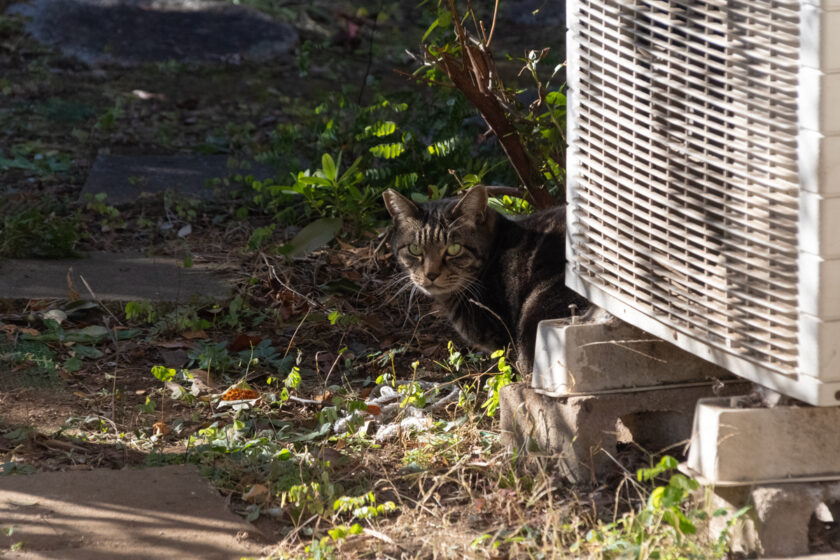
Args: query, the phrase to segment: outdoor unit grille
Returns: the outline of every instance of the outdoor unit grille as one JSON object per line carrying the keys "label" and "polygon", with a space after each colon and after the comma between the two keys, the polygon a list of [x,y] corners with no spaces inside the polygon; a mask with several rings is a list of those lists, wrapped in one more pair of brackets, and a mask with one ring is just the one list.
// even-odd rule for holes
{"label": "outdoor unit grille", "polygon": [[638,327],[754,381],[816,405],[840,404],[840,0],[783,1],[667,0],[571,0],[567,3],[569,28],[567,38],[569,109],[567,284],[601,306]]}

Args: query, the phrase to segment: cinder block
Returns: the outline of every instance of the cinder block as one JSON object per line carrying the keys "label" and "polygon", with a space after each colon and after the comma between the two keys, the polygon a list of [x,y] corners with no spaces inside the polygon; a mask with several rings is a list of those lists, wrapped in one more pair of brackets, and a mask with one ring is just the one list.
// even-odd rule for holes
{"label": "cinder block", "polygon": [[809,522],[821,506],[828,515],[837,515],[837,505],[840,501],[840,482],[813,482],[750,486],[719,487],[707,492],[705,499],[706,508],[712,511],[722,508],[730,512],[725,516],[711,517],[709,528],[711,538],[716,539],[725,529],[734,512],[744,506],[751,506],[750,511],[730,529],[732,552],[749,555],[757,554],[766,557],[786,557],[807,555],[809,551]]}
{"label": "cinder block", "polygon": [[[615,456],[617,443],[633,441],[649,451],[654,452],[681,442],[689,442],[695,404],[698,399],[714,395],[712,386],[669,388],[641,391],[582,396],[556,397],[547,396],[524,384],[518,383],[505,386],[500,393],[501,425],[502,438],[508,445],[558,456],[563,473],[571,482],[580,483],[597,480],[608,472],[613,460],[608,455]],[[725,385],[721,390],[726,395],[743,394],[749,391],[751,384],[738,382]]]}
{"label": "cinder block", "polygon": [[539,323],[536,344],[532,387],[552,395],[563,395],[573,393],[586,393],[617,389],[647,387],[678,383],[706,381],[712,378],[729,379],[733,377],[728,371],[613,317],[599,322],[582,324],[569,324],[569,320],[550,320]]}
{"label": "cinder block", "polygon": [[746,408],[744,399],[734,398],[703,399],[697,403],[687,464],[690,470],[714,485],[767,483],[807,477],[814,479],[840,477],[840,447],[836,428],[840,425],[840,407],[784,406]]}

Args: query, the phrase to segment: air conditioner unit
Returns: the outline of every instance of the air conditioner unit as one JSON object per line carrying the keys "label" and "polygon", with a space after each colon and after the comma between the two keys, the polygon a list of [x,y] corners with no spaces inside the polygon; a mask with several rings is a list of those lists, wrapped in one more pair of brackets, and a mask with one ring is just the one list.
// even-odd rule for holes
{"label": "air conditioner unit", "polygon": [[638,327],[764,386],[816,405],[840,405],[840,0],[775,1],[753,0],[569,0],[567,45],[569,105],[567,284],[598,305]]}

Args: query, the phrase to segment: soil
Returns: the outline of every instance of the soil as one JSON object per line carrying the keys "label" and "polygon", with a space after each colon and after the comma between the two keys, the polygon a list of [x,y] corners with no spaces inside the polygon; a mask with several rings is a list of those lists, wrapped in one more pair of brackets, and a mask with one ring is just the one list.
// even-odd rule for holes
{"label": "soil", "polygon": [[[119,227],[88,208],[78,225],[85,235],[77,247],[81,251],[135,251],[186,258],[185,241],[175,234],[187,222],[193,229],[188,241],[190,258],[234,269],[247,310],[238,315],[232,306],[192,302],[185,308],[156,307],[157,317],[127,319],[124,304],[99,301],[93,308],[71,311],[72,298],[0,300],[0,367],[10,366],[0,373],[0,456],[6,477],[0,478],[0,526],[13,533],[3,537],[0,556],[15,558],[110,558],[118,548],[124,558],[149,558],[153,547],[169,547],[170,558],[211,558],[220,550],[256,554],[265,542],[305,545],[313,528],[286,513],[260,516],[251,530],[242,521],[256,505],[242,498],[260,478],[246,469],[229,478],[223,451],[209,464],[201,464],[201,475],[212,478],[217,499],[201,511],[190,508],[197,477],[179,469],[190,451],[188,437],[234,416],[219,406],[219,396],[247,371],[248,382],[267,399],[259,404],[265,430],[287,422],[311,431],[336,388],[348,395],[363,395],[381,374],[414,371],[418,377],[448,382],[460,374],[476,385],[489,360],[472,365],[471,374],[443,373],[450,339],[461,345],[449,325],[396,281],[385,230],[345,239],[294,262],[245,247],[254,227],[270,224],[258,215],[245,222],[231,219],[231,202],[191,203],[157,197],[119,208]],[[1,202],[29,209],[65,198],[75,203],[98,153],[127,155],[188,153],[195,150],[246,159],[271,146],[272,130],[307,118],[294,110],[300,99],[316,99],[340,83],[368,102],[374,95],[364,86],[372,75],[382,88],[407,86],[392,70],[412,71],[417,64],[398,57],[369,59],[367,45],[359,37],[355,7],[326,1],[301,4],[308,17],[294,22],[302,42],[316,54],[320,48],[337,60],[334,68],[317,60],[304,69],[303,57],[260,64],[236,57],[198,67],[170,64],[92,67],[31,40],[19,19],[0,19],[0,102],[2,159],[13,146],[29,161],[48,162],[58,171],[2,170]],[[474,491],[494,497],[477,515],[456,481],[412,471],[402,463],[407,453],[422,450],[419,442],[401,438],[365,453],[323,439],[310,444],[314,455],[331,461],[330,474],[335,485],[361,493],[375,488],[381,499],[399,500],[403,490],[431,516],[406,507],[399,530],[386,539],[374,533],[358,537],[369,556],[407,555],[421,545],[436,552],[442,544],[463,551],[506,507],[504,491],[488,478]],[[273,408],[267,397],[279,392],[267,382],[276,372],[266,365],[202,363],[200,354],[223,342],[242,351],[265,340],[282,355],[302,356],[298,399]],[[31,338],[50,332],[44,314],[65,310],[64,332],[103,325],[142,332],[125,340],[91,343],[97,351],[70,368],[84,344],[61,341],[42,344]],[[170,398],[172,391],[150,373],[157,366],[188,370],[203,382],[193,401]],[[377,28],[378,35],[422,37],[414,3],[402,3],[401,17]],[[484,434],[477,430],[451,455],[477,456]],[[30,527],[49,527],[43,519],[64,523],[61,540],[42,539]],[[278,245],[292,238],[301,227],[277,225],[272,241]],[[510,32],[515,40],[524,31],[556,37],[556,32],[516,26]],[[224,536],[208,521],[227,519]],[[143,524],[148,520],[173,524],[171,530]],[[444,474],[455,459],[447,458],[435,467]],[[169,230],[143,225],[150,223],[175,223]],[[473,467],[478,474],[496,459]],[[215,139],[221,135],[228,141],[222,149]],[[27,494],[10,500],[6,491]],[[436,489],[425,494],[423,479]],[[243,530],[252,535],[244,540],[235,538]],[[439,538],[441,525],[451,538]],[[511,41],[498,32],[496,42]],[[0,12],[11,3],[0,0]]]}
{"label": "soil", "polygon": [[257,555],[263,548],[256,539],[256,531],[241,519],[226,510],[224,501],[193,466],[170,466],[143,470],[123,470],[69,471],[0,478],[0,516],[5,527],[14,527],[13,534],[2,537],[12,544],[22,543],[18,550],[7,550],[2,557],[25,560],[52,558],[87,560],[118,558],[128,560],[180,559],[189,560],[236,560],[247,555]]}

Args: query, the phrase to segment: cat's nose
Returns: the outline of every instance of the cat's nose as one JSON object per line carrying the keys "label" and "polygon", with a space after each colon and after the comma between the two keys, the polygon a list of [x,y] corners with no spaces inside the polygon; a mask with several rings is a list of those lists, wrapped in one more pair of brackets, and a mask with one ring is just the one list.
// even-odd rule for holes
{"label": "cat's nose", "polygon": [[426,279],[433,283],[435,279],[440,276],[440,272],[438,271],[428,271],[425,273]]}

